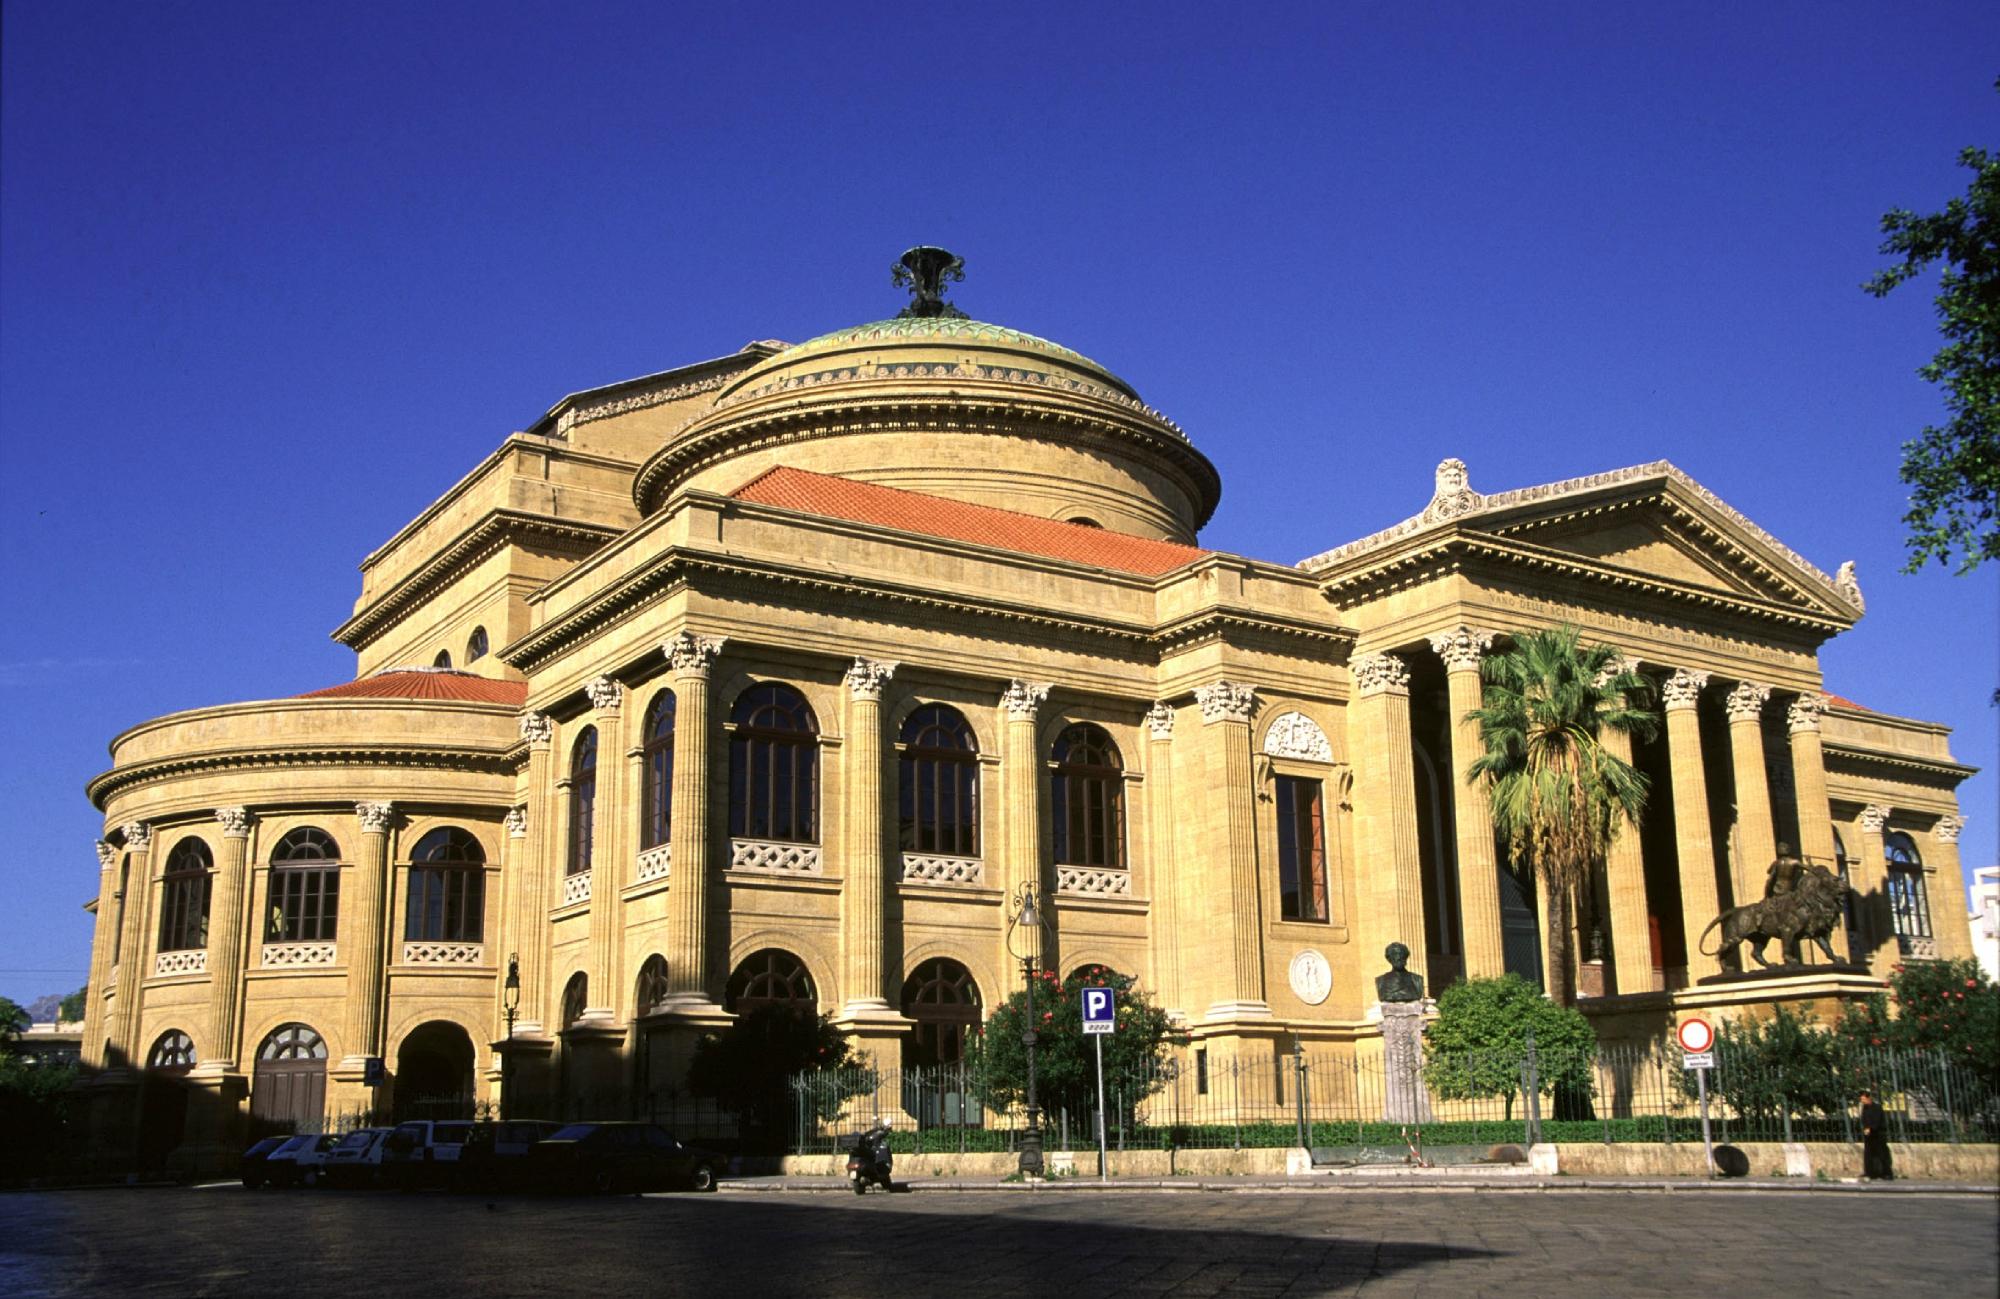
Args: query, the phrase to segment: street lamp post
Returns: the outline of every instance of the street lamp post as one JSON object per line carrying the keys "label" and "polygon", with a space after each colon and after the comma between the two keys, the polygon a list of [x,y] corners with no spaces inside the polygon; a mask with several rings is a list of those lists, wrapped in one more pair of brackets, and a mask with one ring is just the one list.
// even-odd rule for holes
{"label": "street lamp post", "polygon": [[512,1054],[511,1045],[521,992],[521,987],[517,954],[510,952],[503,990],[503,1007],[507,1031],[507,1045],[502,1054],[502,1086],[500,1102],[500,1118],[505,1120],[511,1099],[511,1068]]}
{"label": "street lamp post", "polygon": [[1022,1036],[1027,1061],[1026,1122],[1019,1153],[1019,1170],[1023,1176],[1041,1178],[1044,1170],[1042,1136],[1036,1087],[1035,1055],[1038,1038],[1035,1002],[1035,987],[1038,975],[1037,965],[1042,923],[1036,904],[1034,884],[1023,883],[1014,895],[1007,938],[1008,951],[1022,962],[1026,992],[1026,1026]]}

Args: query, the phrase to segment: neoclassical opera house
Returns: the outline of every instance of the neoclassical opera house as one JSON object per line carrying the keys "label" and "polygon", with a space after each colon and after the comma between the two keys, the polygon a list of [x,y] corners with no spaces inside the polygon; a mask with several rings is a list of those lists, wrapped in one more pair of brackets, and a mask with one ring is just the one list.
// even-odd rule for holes
{"label": "neoclassical opera house", "polygon": [[[1102,963],[1137,976],[1211,1057],[1366,1048],[1378,1039],[1372,982],[1393,939],[1436,989],[1463,975],[1542,974],[1536,890],[1512,873],[1464,771],[1475,746],[1480,657],[1518,630],[1573,622],[1657,679],[1666,725],[1631,755],[1656,790],[1645,824],[1606,863],[1576,977],[1605,1035],[1657,1035],[1675,1011],[1865,994],[1894,960],[1970,954],[1959,893],[1957,764],[1942,725],[1885,715],[1826,692],[1816,652],[1864,611],[1850,567],[1831,578],[1665,461],[1483,496],[1456,459],[1409,493],[1408,521],[1289,564],[1200,547],[1221,479],[1196,442],[1110,371],[1060,344],[963,317],[937,293],[943,260],[912,256],[916,299],[903,315],[786,346],[773,343],[572,395],[499,447],[366,559],[354,612],[333,634],[358,655],[354,680],[296,697],[177,712],[124,731],[88,794],[104,815],[86,1041],[103,1130],[158,1157],[170,1146],[227,1148],[249,1122],[496,1099],[505,1079],[514,1113],[614,1112],[679,1083],[693,1038],[763,1000],[815,1005],[887,1063],[955,1059],[965,1031],[1023,977],[1005,949],[1009,896],[1032,882],[1049,920],[1044,965]],[[1855,893],[1845,945],[1860,969],[1731,982],[1694,939],[1724,904],[1756,897],[1778,841],[1844,869]],[[503,987],[512,954],[521,989],[510,1034]]]}

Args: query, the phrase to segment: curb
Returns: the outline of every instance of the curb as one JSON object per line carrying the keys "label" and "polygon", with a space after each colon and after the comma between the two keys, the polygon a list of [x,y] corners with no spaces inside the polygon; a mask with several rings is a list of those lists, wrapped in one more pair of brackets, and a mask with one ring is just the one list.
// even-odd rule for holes
{"label": "curb", "polygon": [[[1129,1179],[1108,1181],[1069,1179],[1035,1182],[938,1179],[897,1183],[897,1195],[922,1191],[1096,1194],[1128,1192],[1182,1194],[1246,1194],[1374,1192],[1417,1194],[1446,1191],[1496,1193],[1635,1192],[1711,1194],[1781,1193],[1792,1194],[2000,1196],[2000,1187],[1955,1183],[1896,1182],[1881,1184],[1760,1179],[1693,1179],[1620,1180],[1558,1177],[1414,1178],[1407,1174],[1390,1176],[1353,1175],[1294,1179]],[[852,1193],[843,1179],[827,1178],[722,1181],[720,1192],[740,1194],[809,1193]]]}

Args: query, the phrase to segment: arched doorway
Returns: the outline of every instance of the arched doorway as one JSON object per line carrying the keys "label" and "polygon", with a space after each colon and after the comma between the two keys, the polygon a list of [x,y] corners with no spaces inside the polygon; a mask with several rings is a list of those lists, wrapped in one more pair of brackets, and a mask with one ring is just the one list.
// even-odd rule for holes
{"label": "arched doorway", "polygon": [[155,1172],[164,1169],[168,1156],[184,1142],[189,1097],[184,1080],[196,1062],[194,1045],[189,1035],[179,1030],[169,1030],[157,1038],[148,1056],[144,1081],[139,1148],[142,1167]]}
{"label": "arched doorway", "polygon": [[964,1060],[966,1038],[982,1023],[982,1000],[978,986],[966,966],[946,958],[934,958],[919,965],[904,982],[900,1009],[916,1023],[913,1032],[903,1040],[903,1061],[906,1069],[960,1064]]}
{"label": "arched doorway", "polygon": [[324,1130],[327,1051],[324,1041],[310,1026],[292,1022],[273,1031],[262,1042],[255,1061],[251,1099],[251,1118],[254,1137],[279,1132],[310,1132]]}
{"label": "arched doorway", "polygon": [[433,1021],[419,1026],[404,1039],[398,1051],[394,1090],[393,1119],[398,1122],[415,1119],[470,1119],[474,1109],[474,1046],[465,1029],[449,1022]]}

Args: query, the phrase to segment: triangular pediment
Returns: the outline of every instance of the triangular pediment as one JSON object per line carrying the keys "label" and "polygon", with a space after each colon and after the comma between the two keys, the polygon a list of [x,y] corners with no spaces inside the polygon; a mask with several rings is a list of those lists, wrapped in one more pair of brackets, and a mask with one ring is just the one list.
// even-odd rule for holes
{"label": "triangular pediment", "polygon": [[1797,598],[1797,584],[1783,582],[1756,568],[1654,503],[1634,502],[1619,510],[1545,522],[1525,520],[1508,523],[1498,520],[1478,530],[1518,538],[1547,548],[1633,571],[1640,575],[1757,598],[1787,601]]}

